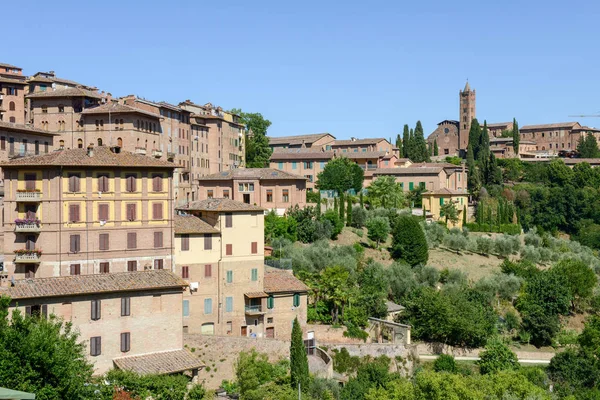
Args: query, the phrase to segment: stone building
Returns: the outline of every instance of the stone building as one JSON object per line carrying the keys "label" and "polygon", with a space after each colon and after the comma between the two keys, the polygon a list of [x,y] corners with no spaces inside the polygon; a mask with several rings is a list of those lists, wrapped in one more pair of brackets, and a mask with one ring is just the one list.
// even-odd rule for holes
{"label": "stone building", "polygon": [[434,221],[445,221],[445,218],[441,209],[444,204],[453,203],[458,215],[458,219],[456,223],[449,220],[447,225],[450,227],[462,227],[463,223],[463,216],[467,206],[468,206],[468,195],[466,190],[455,190],[447,188],[442,188],[425,192],[422,196],[423,206],[432,216]]}
{"label": "stone building", "polygon": [[467,80],[464,90],[459,92],[460,103],[459,107],[460,107],[459,113],[460,117],[459,124],[459,149],[467,149],[468,147],[469,133],[472,121],[472,120],[476,118],[476,91],[471,89],[468,81]]}
{"label": "stone building", "polygon": [[467,172],[464,164],[458,165],[447,163],[407,163],[405,167],[376,169],[372,174],[371,181],[380,176],[395,176],[396,182],[400,183],[405,191],[410,191],[418,187],[420,187],[428,191],[436,191],[442,189],[447,189],[454,190],[466,193],[467,189]]}
{"label": "stone building", "polygon": [[146,373],[173,373],[185,370],[197,371],[202,365],[200,361],[183,349],[182,326],[182,293],[188,284],[170,271],[162,270],[123,273],[68,276],[18,280],[11,286],[0,288],[0,295],[11,296],[10,310],[19,309],[23,314],[47,317],[52,314],[73,324],[80,334],[79,338],[85,346],[88,358],[94,365],[94,374],[102,374],[115,366]]}
{"label": "stone building", "polygon": [[427,140],[432,146],[436,144],[438,148],[438,152],[440,156],[448,156],[455,155],[460,153],[459,138],[460,136],[459,121],[451,120],[444,120],[439,123],[437,128],[430,134]]}
{"label": "stone building", "polygon": [[8,64],[0,63],[0,121],[18,124],[25,124],[25,92],[27,84],[21,68]]}
{"label": "stone building", "polygon": [[281,137],[269,137],[269,146],[275,151],[281,149],[297,149],[304,148],[311,149],[314,151],[331,150],[331,144],[335,141],[335,137],[328,133],[319,133],[315,134],[298,135]]}
{"label": "stone building", "polygon": [[343,156],[347,153],[376,152],[382,152],[398,156],[398,150],[384,138],[368,138],[362,139],[352,138],[349,140],[336,140],[330,144],[331,150]]}
{"label": "stone building", "polygon": [[576,150],[580,137],[585,135],[589,132],[595,136],[598,142],[600,139],[600,129],[583,126],[577,122],[567,122],[563,123],[559,123],[535,125],[526,125],[520,128],[521,141],[525,140],[535,142],[535,149],[538,155],[543,156],[555,156],[561,151],[571,151]]}
{"label": "stone building", "polygon": [[302,325],[306,324],[307,287],[286,271],[265,272],[264,259],[264,208],[228,199],[214,199],[192,202],[178,209],[186,215],[175,216],[175,256],[177,273],[189,283],[189,291],[183,294],[183,330],[192,333],[256,337],[272,337],[289,339],[293,318],[298,317]]}
{"label": "stone building", "polygon": [[[309,178],[275,169],[269,168],[239,168],[202,177],[199,181],[199,197],[204,199],[217,198],[225,198],[259,206],[269,210],[274,210],[281,215],[291,206],[297,205],[303,208],[306,204],[306,185]],[[312,161],[304,161],[305,166]]]}
{"label": "stone building", "polygon": [[4,222],[4,284],[14,279],[121,272],[149,269],[172,269],[173,194],[172,183],[174,164],[165,161],[104,146],[90,148],[61,150],[37,156],[19,158],[1,164],[5,175]]}

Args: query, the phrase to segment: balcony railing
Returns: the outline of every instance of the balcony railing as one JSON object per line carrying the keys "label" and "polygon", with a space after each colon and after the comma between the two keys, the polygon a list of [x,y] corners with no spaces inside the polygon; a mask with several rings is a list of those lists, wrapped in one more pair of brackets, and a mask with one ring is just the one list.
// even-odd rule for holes
{"label": "balcony railing", "polygon": [[14,262],[17,263],[29,263],[27,264],[36,263],[40,263],[41,261],[41,253],[39,252],[28,252],[24,253],[15,253],[15,258]]}
{"label": "balcony railing", "polygon": [[39,233],[41,230],[40,224],[38,223],[21,223],[15,225],[15,233]]}
{"label": "balcony railing", "polygon": [[152,153],[153,156],[158,158],[162,157],[163,153],[161,150],[153,150]]}
{"label": "balcony railing", "polygon": [[259,314],[263,313],[263,310],[261,305],[246,305],[245,308],[245,313],[248,314]]}
{"label": "balcony railing", "polygon": [[42,197],[42,193],[38,191],[20,191],[16,192],[16,201],[19,202],[40,202]]}
{"label": "balcony railing", "polygon": [[174,160],[176,156],[176,153],[172,152],[167,152],[167,159],[170,160]]}
{"label": "balcony railing", "polygon": [[135,149],[135,153],[138,154],[142,155],[146,155],[147,151],[146,152],[146,148],[142,147],[136,147]]}

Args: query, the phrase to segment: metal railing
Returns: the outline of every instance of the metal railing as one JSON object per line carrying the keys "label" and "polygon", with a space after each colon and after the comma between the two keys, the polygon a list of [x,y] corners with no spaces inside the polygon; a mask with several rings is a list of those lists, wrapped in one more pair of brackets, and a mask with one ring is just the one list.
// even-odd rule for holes
{"label": "metal railing", "polygon": [[262,312],[262,305],[246,305],[245,308],[245,312],[248,313],[258,313]]}

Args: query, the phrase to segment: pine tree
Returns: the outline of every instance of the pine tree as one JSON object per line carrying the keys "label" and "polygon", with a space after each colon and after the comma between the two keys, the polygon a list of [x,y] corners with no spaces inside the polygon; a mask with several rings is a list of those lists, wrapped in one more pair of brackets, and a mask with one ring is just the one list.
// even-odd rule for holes
{"label": "pine tree", "polygon": [[350,226],[352,222],[352,201],[350,196],[349,195],[347,199],[346,218],[346,222],[347,226]]}
{"label": "pine tree", "polygon": [[578,143],[577,150],[582,158],[598,158],[600,155],[600,151],[598,148],[597,142],[594,136],[591,132],[588,132],[586,136],[581,136]]}
{"label": "pine tree", "polygon": [[405,158],[409,158],[408,150],[410,146],[409,147],[410,137],[409,128],[407,124],[405,124],[403,128],[402,143],[403,146],[401,155]]}
{"label": "pine tree", "polygon": [[421,121],[417,121],[414,131],[412,142],[413,142],[412,149],[412,156],[411,160],[414,162],[425,162],[430,160],[429,154],[424,136],[424,132],[422,126]]}
{"label": "pine tree", "polygon": [[292,331],[290,350],[290,383],[293,389],[297,390],[299,386],[301,390],[307,390],[309,383],[309,373],[308,360],[303,340],[303,335],[298,318],[294,319]]}
{"label": "pine tree", "polygon": [[439,149],[437,144],[437,140],[435,139],[434,139],[433,146],[433,154],[434,156],[438,156],[439,154]]}
{"label": "pine tree", "polygon": [[518,156],[519,154],[520,136],[518,124],[515,117],[514,119],[513,117],[513,127],[512,132],[513,144],[514,154]]}

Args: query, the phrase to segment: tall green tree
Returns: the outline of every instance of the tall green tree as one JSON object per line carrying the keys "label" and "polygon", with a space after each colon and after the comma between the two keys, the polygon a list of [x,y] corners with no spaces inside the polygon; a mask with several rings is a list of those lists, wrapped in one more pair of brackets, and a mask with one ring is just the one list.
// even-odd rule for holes
{"label": "tall green tree", "polygon": [[344,223],[345,217],[345,212],[346,210],[344,198],[345,198],[343,193],[344,192],[340,193],[339,204],[339,217],[342,222],[343,223]]}
{"label": "tall green tree", "polygon": [[474,159],[475,155],[474,146],[470,143],[468,147],[467,154],[467,160],[466,164],[467,168],[468,185],[468,189],[470,193],[477,196],[481,187],[481,178],[480,171]]}
{"label": "tall green tree", "polygon": [[600,151],[598,147],[597,141],[594,135],[589,131],[585,136],[581,136],[578,143],[577,150],[582,158],[600,158]]}
{"label": "tall green tree", "polygon": [[409,158],[410,136],[409,127],[406,123],[403,128],[402,143],[403,147],[402,149],[402,153],[401,153],[404,158]]}
{"label": "tall green tree", "polygon": [[433,146],[433,154],[434,156],[438,156],[439,154],[439,150],[438,146],[437,141],[438,140],[434,139]]}
{"label": "tall green tree", "polygon": [[468,221],[467,214],[467,207],[468,206],[464,205],[463,210],[463,226],[465,227]]}
{"label": "tall green tree", "polygon": [[296,317],[293,322],[290,350],[290,368],[291,376],[290,381],[292,388],[297,389],[299,385],[302,390],[307,390],[309,382],[309,371],[307,355],[303,341],[303,336],[299,321]]}
{"label": "tall green tree", "polygon": [[375,208],[379,207],[388,208],[402,208],[406,203],[406,199],[401,185],[397,182],[393,176],[380,176],[375,179],[368,188],[368,199],[371,206]]}
{"label": "tall green tree", "polygon": [[487,168],[487,163],[490,157],[490,151],[489,132],[487,127],[487,123],[484,119],[484,124],[481,132],[479,146],[476,152],[477,156],[476,159],[479,160],[482,168],[485,169]]}
{"label": "tall green tree", "polygon": [[240,122],[246,126],[245,134],[246,160],[246,166],[250,168],[257,168],[268,167],[269,163],[269,159],[273,151],[269,146],[269,141],[267,136],[267,131],[272,122],[263,117],[261,113],[247,113],[235,108],[230,111],[240,116]]}
{"label": "tall green tree", "polygon": [[424,265],[428,259],[428,247],[424,232],[420,225],[414,217],[410,216],[402,216],[398,218],[393,230],[392,254],[393,258],[399,260],[403,260],[407,263],[412,266]]}
{"label": "tall green tree", "polygon": [[502,183],[502,174],[501,170],[498,166],[496,158],[494,154],[490,152],[489,155],[489,160],[486,166],[486,185],[498,185]]}
{"label": "tall green tree", "polygon": [[469,132],[468,146],[472,148],[473,152],[473,157],[476,161],[478,159],[479,149],[480,144],[481,140],[481,133],[482,135],[481,127],[476,119],[472,119],[471,126]]}
{"label": "tall green tree", "polygon": [[514,119],[513,117],[512,139],[513,137],[513,148],[515,155],[519,155],[520,136],[519,127],[515,117]]}
{"label": "tall green tree", "polygon": [[368,236],[370,240],[376,242],[376,248],[379,248],[379,244],[387,239],[390,231],[390,227],[389,220],[385,217],[374,217],[367,220],[366,224],[368,231]]}
{"label": "tall green tree", "polygon": [[87,361],[85,345],[81,341],[78,333],[74,331],[70,322],[64,322],[52,316],[47,319],[40,316],[26,316],[16,309],[9,318],[10,298],[1,296],[0,304],[0,386],[22,391],[36,393],[36,399],[42,400],[91,398],[91,393],[87,393],[93,372],[93,365]]}
{"label": "tall green tree", "polygon": [[487,343],[484,351],[480,353],[480,359],[477,363],[479,366],[481,374],[485,374],[496,373],[503,370],[515,370],[520,368],[518,359],[515,353],[505,344],[498,340],[492,340]]}
{"label": "tall green tree", "polygon": [[403,146],[402,139],[400,134],[397,134],[397,135],[395,143],[396,148],[398,148],[398,153],[401,158],[403,155]]}
{"label": "tall green tree", "polygon": [[411,160],[414,162],[423,162],[430,161],[429,151],[428,151],[426,142],[424,137],[424,133],[421,121],[417,121],[414,132],[413,137],[412,155]]}
{"label": "tall green tree", "polygon": [[339,157],[327,163],[323,171],[318,174],[316,185],[319,190],[336,190],[340,194],[344,193],[350,189],[353,189],[357,192],[362,189],[364,178],[364,172],[357,164],[344,157]]}
{"label": "tall green tree", "polygon": [[352,224],[352,201],[351,196],[348,196],[347,198],[346,217],[346,222],[347,226],[351,226]]}
{"label": "tall green tree", "polygon": [[443,204],[440,208],[440,216],[444,217],[445,218],[445,222],[447,225],[448,221],[452,222],[452,224],[456,224],[457,223],[459,219],[458,214],[455,203],[451,201],[448,202]]}

